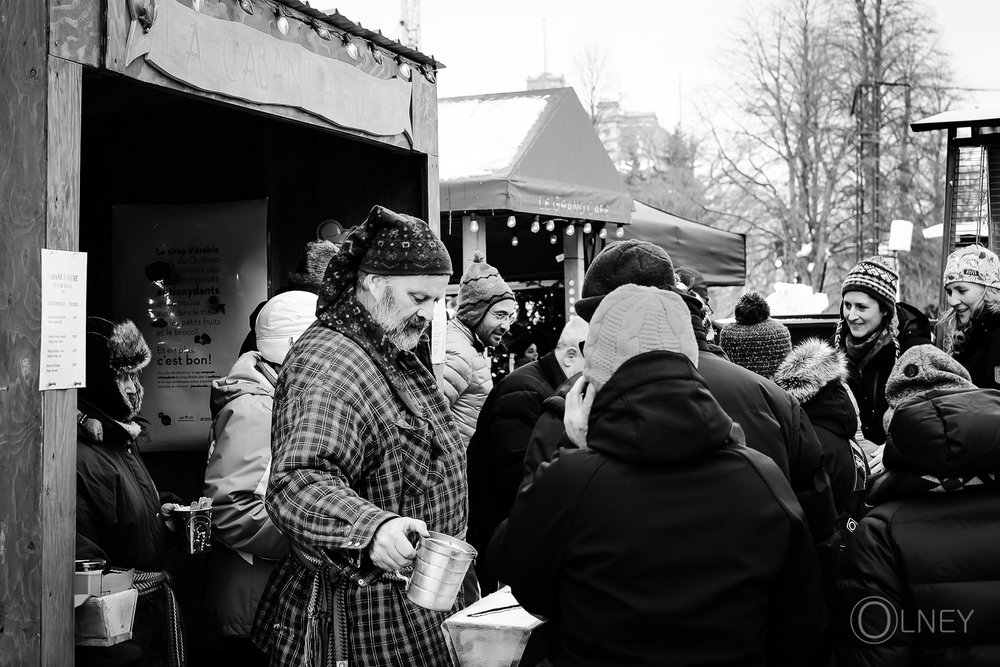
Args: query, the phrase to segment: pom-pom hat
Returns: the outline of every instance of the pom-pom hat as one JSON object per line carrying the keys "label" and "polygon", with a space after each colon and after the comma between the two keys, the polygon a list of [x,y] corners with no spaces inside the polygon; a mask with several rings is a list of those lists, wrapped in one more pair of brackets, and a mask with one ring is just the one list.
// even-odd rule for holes
{"label": "pom-pom hat", "polygon": [[989,287],[1000,288],[1000,260],[994,252],[982,246],[974,245],[961,248],[953,252],[947,259],[943,282],[944,286],[958,282],[967,282]]}
{"label": "pom-pom hat", "polygon": [[475,329],[483,319],[486,313],[493,305],[506,300],[516,301],[514,293],[500,275],[496,268],[486,263],[483,254],[476,250],[472,262],[461,280],[458,296],[457,318],[470,329]]}
{"label": "pom-pom hat", "polygon": [[898,274],[883,261],[882,257],[874,256],[862,260],[852,268],[843,282],[841,294],[845,294],[852,291],[859,291],[867,294],[886,306],[886,310],[890,312],[894,309],[899,281]]}
{"label": "pom-pom hat", "polygon": [[790,332],[784,325],[770,318],[770,308],[763,296],[756,292],[750,292],[743,295],[738,302],[735,309],[736,322],[725,326],[720,333],[719,344],[733,362],[766,378],[771,378],[792,349]]}

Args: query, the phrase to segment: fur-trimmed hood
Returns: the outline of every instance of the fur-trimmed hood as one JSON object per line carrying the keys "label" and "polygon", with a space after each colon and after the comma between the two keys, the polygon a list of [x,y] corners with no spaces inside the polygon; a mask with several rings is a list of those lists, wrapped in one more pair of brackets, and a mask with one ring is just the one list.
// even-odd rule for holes
{"label": "fur-trimmed hood", "polygon": [[805,403],[815,396],[824,387],[834,381],[846,381],[848,373],[846,355],[820,339],[809,339],[794,348],[781,364],[772,379],[800,403]]}

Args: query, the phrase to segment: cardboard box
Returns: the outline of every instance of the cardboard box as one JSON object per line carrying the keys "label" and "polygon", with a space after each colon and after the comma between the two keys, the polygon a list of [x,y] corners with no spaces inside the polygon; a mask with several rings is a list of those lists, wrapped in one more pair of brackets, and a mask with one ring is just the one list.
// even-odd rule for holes
{"label": "cardboard box", "polygon": [[132,629],[138,596],[137,589],[129,589],[101,596],[91,596],[75,611],[76,645],[107,647],[127,640],[132,637]]}

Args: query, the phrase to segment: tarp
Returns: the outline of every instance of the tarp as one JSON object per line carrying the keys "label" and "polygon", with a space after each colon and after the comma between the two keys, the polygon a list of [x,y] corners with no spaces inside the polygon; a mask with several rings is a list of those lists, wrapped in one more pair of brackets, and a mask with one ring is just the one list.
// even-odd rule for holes
{"label": "tarp", "polygon": [[631,217],[632,203],[621,176],[612,163],[591,121],[572,88],[553,89],[441,99],[439,103],[439,155],[441,212],[508,211],[554,217],[620,223],[628,223]]}
{"label": "tarp", "polygon": [[746,284],[746,240],[744,235],[717,229],[685,219],[635,200],[635,209],[632,215],[632,224],[624,228],[624,237],[648,241],[664,248],[670,256],[675,266],[686,266],[699,270],[709,286],[737,286]]}

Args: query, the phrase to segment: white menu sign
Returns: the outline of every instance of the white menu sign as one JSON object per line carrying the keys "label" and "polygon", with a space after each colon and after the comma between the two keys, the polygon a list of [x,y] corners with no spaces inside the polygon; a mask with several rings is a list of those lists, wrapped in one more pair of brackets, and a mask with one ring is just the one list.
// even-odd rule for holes
{"label": "white menu sign", "polygon": [[445,299],[439,299],[435,306],[430,335],[431,343],[431,362],[436,365],[445,363],[446,357],[446,339],[448,315],[445,303]]}
{"label": "white menu sign", "polygon": [[77,388],[85,386],[86,370],[86,349],[85,345],[87,253],[46,249],[41,250],[41,291],[42,297],[39,390]]}

